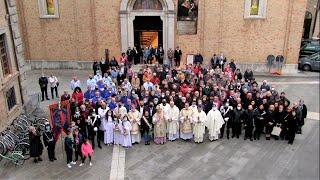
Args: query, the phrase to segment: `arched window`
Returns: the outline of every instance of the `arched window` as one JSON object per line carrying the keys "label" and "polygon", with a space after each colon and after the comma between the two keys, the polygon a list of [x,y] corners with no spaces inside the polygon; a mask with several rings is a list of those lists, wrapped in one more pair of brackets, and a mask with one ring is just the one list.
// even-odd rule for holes
{"label": "arched window", "polygon": [[136,0],[135,4],[134,2],[133,10],[140,10],[144,9],[145,11],[145,9],[156,10],[163,10],[162,5],[159,0]]}

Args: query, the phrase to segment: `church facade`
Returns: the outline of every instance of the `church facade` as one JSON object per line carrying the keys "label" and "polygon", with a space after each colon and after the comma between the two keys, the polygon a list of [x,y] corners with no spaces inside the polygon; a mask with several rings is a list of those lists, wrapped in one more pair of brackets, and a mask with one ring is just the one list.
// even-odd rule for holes
{"label": "church facade", "polygon": [[207,65],[214,53],[218,54],[222,53],[229,59],[234,59],[237,63],[248,64],[257,64],[257,68],[262,64],[266,64],[267,55],[283,55],[287,64],[297,64],[306,8],[307,0],[179,0],[87,0],[83,1],[73,0],[40,0],[34,1],[22,0],[16,2],[25,50],[25,59],[29,60],[34,68],[73,68],[75,64],[78,68],[89,67],[86,63],[101,59],[104,55],[105,49],[109,49],[110,55],[117,58],[130,47],[138,46],[144,47],[148,45],[162,46],[166,52],[170,48],[180,47],[183,53],[182,61],[186,62],[189,55],[201,53]]}

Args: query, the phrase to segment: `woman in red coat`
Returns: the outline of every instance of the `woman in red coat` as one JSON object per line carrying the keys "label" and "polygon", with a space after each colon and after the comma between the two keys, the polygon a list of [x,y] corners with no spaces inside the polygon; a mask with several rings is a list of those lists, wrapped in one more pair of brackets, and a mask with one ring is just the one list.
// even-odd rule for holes
{"label": "woman in red coat", "polygon": [[180,87],[180,91],[182,92],[183,96],[187,96],[186,95],[189,91],[190,90],[189,86],[185,83]]}
{"label": "woman in red coat", "polygon": [[78,105],[82,105],[83,103],[84,98],[84,94],[83,93],[79,87],[76,87],[72,95],[72,98],[75,99],[75,100]]}

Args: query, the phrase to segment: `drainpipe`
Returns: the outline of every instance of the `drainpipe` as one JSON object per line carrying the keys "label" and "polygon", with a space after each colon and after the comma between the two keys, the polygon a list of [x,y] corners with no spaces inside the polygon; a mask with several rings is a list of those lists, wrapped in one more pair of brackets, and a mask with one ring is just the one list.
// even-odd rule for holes
{"label": "drainpipe", "polygon": [[12,26],[9,12],[8,8],[8,4],[10,4],[6,1],[8,0],[4,0],[4,1],[6,12],[8,24],[9,29],[10,33],[10,38],[13,44],[14,56],[16,66],[16,70],[19,72],[18,79],[18,83],[20,92],[20,96],[22,105],[24,104],[23,93],[22,88],[21,81],[20,77],[21,79],[20,68],[18,62],[16,51],[17,53],[17,51],[14,40]]}
{"label": "drainpipe", "polygon": [[[287,59],[288,55],[288,51],[289,43],[288,45],[290,38],[291,26],[292,18],[293,4],[293,0],[289,0],[288,3],[288,9],[286,21],[286,25],[285,36],[283,46],[283,55],[285,59],[285,65],[286,63],[287,65],[289,60]],[[296,61],[295,63],[297,63]]]}
{"label": "drainpipe", "polygon": [[313,37],[315,29],[317,24],[315,23],[317,23],[317,19],[320,8],[320,0],[318,0],[316,7],[315,18],[314,16],[315,19],[313,25],[312,33],[311,37]]}

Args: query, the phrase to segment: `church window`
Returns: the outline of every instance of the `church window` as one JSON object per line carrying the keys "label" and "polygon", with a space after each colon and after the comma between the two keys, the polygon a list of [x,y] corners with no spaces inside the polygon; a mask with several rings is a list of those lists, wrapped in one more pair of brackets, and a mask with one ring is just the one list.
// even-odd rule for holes
{"label": "church window", "polygon": [[145,9],[154,10],[162,10],[162,5],[160,1],[158,0],[136,0],[133,7],[133,10],[147,10]]}
{"label": "church window", "polygon": [[245,7],[244,18],[247,19],[262,19],[266,18],[267,0],[245,0]]}
{"label": "church window", "polygon": [[38,0],[39,4],[40,19],[41,18],[59,18],[58,1],[59,0]]}

